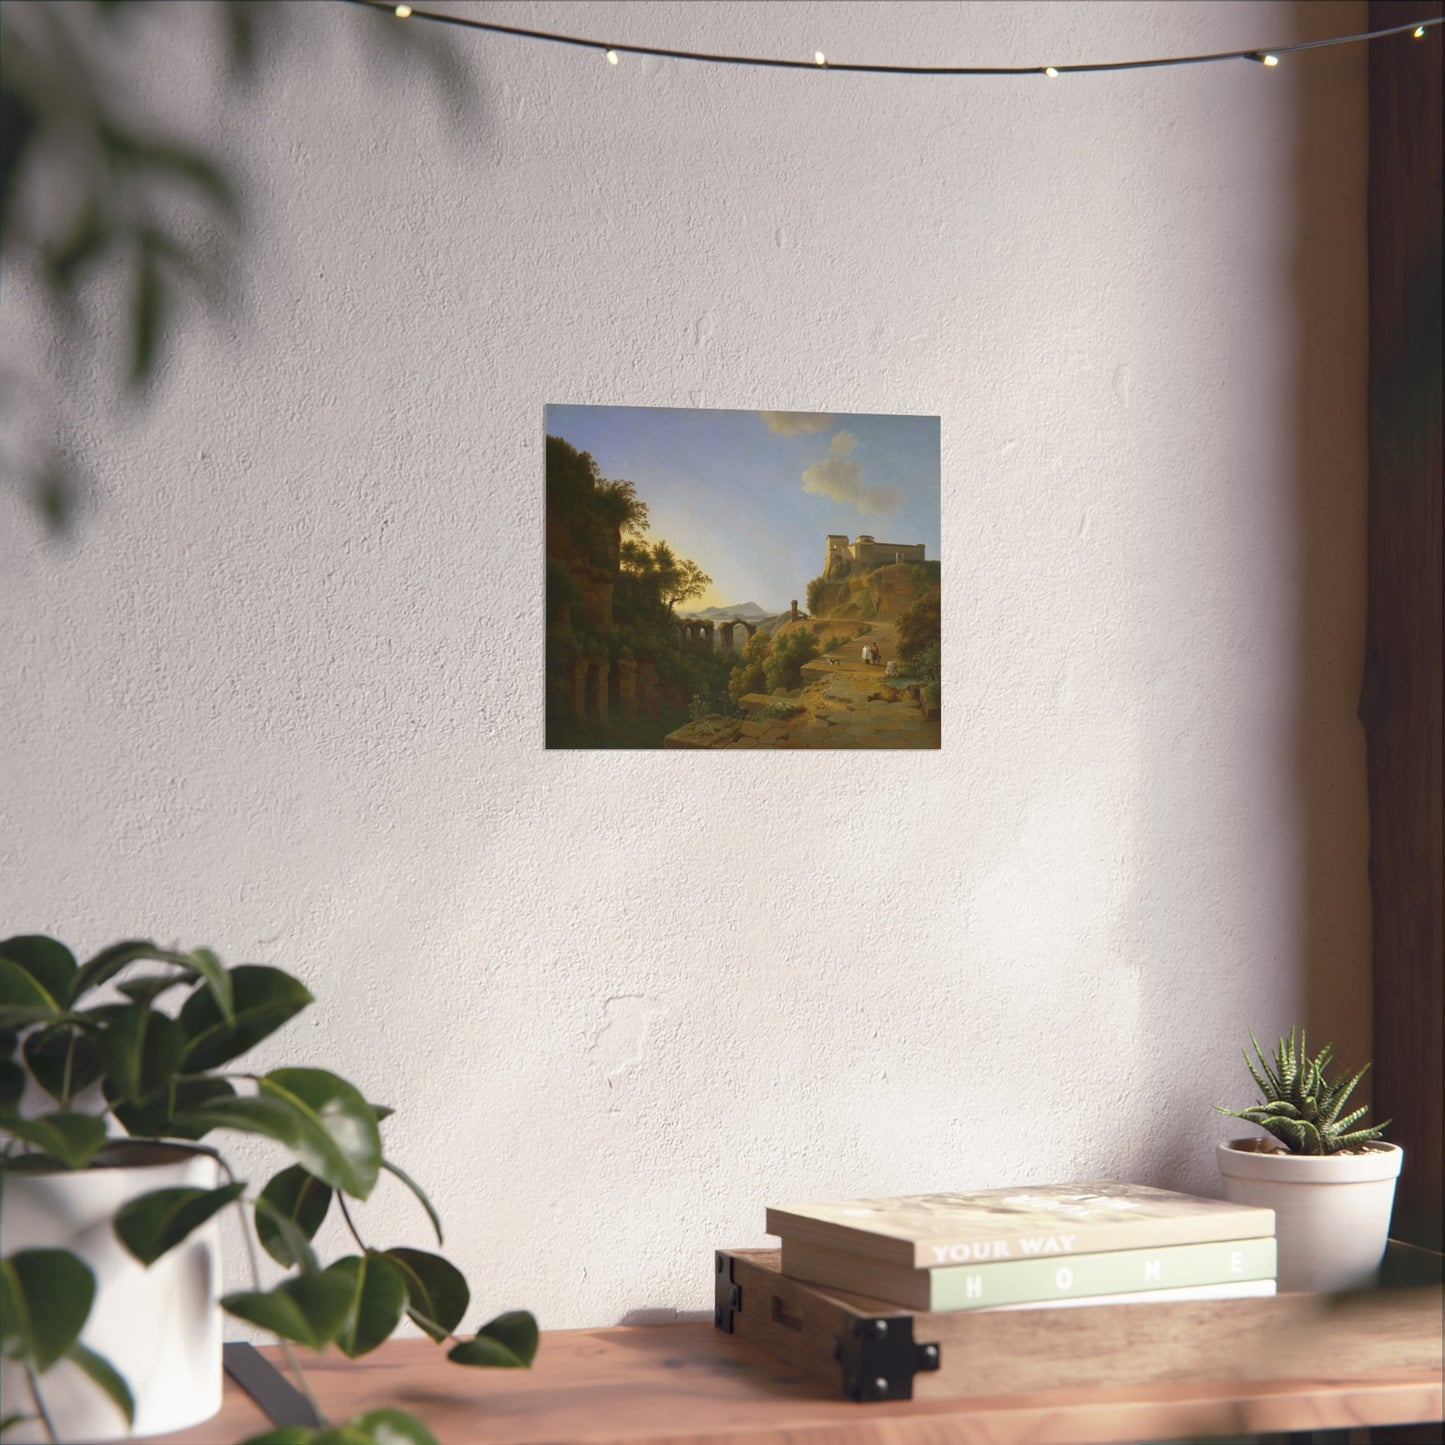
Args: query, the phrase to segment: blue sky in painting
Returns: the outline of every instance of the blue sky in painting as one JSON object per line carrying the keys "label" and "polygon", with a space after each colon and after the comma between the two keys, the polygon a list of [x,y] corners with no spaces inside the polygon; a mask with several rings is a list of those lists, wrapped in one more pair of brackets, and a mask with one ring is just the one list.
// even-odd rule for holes
{"label": "blue sky in painting", "polygon": [[693,558],[714,580],[712,588],[687,609],[752,601],[771,611],[783,611],[795,597],[803,607],[806,583],[821,572],[827,534],[870,534],[880,541],[925,544],[928,558],[940,557],[940,434],[938,418],[885,415],[550,405],[545,408],[546,431],[591,454],[604,478],[631,480],[650,509],[650,540],[666,539],[680,555]]}

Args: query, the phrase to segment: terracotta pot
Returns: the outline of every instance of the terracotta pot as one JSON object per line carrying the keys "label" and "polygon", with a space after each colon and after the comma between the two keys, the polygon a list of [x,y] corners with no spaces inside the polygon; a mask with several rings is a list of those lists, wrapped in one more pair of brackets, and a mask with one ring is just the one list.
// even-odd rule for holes
{"label": "terracotta pot", "polygon": [[[0,1215],[0,1254],[28,1248],[67,1248],[85,1260],[96,1276],[96,1296],[80,1341],[107,1358],[126,1381],[136,1404],[133,1434],[150,1436],[205,1422],[220,1409],[222,1388],[219,1225],[215,1217],[147,1269],[123,1248],[110,1225],[118,1209],[133,1197],[156,1189],[190,1186],[212,1189],[220,1183],[215,1158],[182,1145],[121,1141],[105,1147],[88,1168],[72,1171],[55,1165],[36,1170],[6,1166]],[[62,1441],[107,1441],[128,1437],[124,1417],[102,1390],[69,1361],[60,1360],[40,1378],[41,1395]],[[31,1409],[22,1366],[7,1360],[0,1367],[0,1395],[9,1410]],[[6,1432],[6,1445],[47,1439],[38,1420]]]}
{"label": "terracotta pot", "polygon": [[1368,1286],[1384,1254],[1403,1151],[1396,1145],[1375,1140],[1358,1153],[1311,1156],[1277,1152],[1272,1139],[1248,1138],[1218,1144],[1217,1155],[1226,1199],[1275,1211],[1279,1290],[1332,1292]]}

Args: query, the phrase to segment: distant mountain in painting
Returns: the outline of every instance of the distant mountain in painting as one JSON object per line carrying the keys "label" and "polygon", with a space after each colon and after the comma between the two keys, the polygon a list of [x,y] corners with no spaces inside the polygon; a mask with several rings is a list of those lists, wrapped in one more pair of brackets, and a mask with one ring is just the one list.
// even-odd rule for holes
{"label": "distant mountain in painting", "polygon": [[753,620],[762,620],[774,615],[752,601],[743,603],[705,608],[697,611],[682,612],[680,616],[711,618],[715,619],[733,616],[744,617]]}

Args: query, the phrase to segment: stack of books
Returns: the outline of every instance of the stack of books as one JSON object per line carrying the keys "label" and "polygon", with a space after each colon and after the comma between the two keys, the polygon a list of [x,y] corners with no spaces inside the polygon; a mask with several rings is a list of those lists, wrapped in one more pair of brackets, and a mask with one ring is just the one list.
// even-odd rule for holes
{"label": "stack of books", "polygon": [[924,1311],[1020,1308],[1262,1296],[1275,1294],[1276,1252],[1274,1211],[1126,1183],[1105,1181],[1061,1186],[1031,1186],[963,1194],[935,1194],[772,1207],[767,1210],[767,1231],[781,1239],[781,1273],[803,1281]]}

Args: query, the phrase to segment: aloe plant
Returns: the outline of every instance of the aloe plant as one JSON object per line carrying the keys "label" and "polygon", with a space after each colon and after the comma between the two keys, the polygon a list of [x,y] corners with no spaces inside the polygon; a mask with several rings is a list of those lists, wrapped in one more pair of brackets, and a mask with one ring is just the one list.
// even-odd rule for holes
{"label": "aloe plant", "polygon": [[[526,1310],[502,1313],[463,1339],[454,1334],[471,1305],[463,1275],[440,1254],[404,1246],[375,1249],[361,1237],[345,1201],[367,1199],[385,1172],[414,1193],[442,1246],[441,1224],[426,1194],[384,1152],[379,1124],[392,1110],[369,1102],[345,1078],[316,1067],[277,1068],[260,1075],[237,1070],[235,1060],[314,1001],[300,981],[274,967],[250,964],[228,967],[209,949],[172,950],[144,941],[117,942],[81,965],[68,947],[49,937],[26,935],[0,940],[0,1188],[7,1172],[40,1166],[82,1169],[119,1138],[189,1141],[217,1158],[227,1182],[217,1189],[166,1188],[133,1199],[118,1211],[112,1226],[123,1246],[147,1267],[222,1209],[233,1205],[271,1259],[294,1272],[268,1290],[253,1273],[253,1288],[223,1297],[225,1311],[276,1335],[304,1393],[311,1397],[288,1342],[360,1357],[389,1337],[405,1315],[460,1365],[529,1367],[538,1345],[537,1322]],[[28,1410],[7,1399],[0,1428],[37,1416],[54,1439],[44,1400],[44,1374],[61,1359],[72,1361],[134,1422],[129,1385],[108,1361],[79,1342],[97,1288],[85,1261],[65,1249],[23,1249],[0,1261],[0,1354],[22,1364],[32,1392]],[[317,1408],[319,1429],[289,1427],[254,1439],[291,1445],[334,1439],[435,1445],[423,1422],[399,1410],[375,1410],[336,1429]],[[205,1138],[227,1130],[267,1137],[283,1146],[294,1161],[253,1192]],[[335,1204],[358,1250],[322,1268],[310,1243]],[[26,1098],[47,1096],[54,1104],[24,1112]],[[84,1109],[81,1096],[98,1097],[99,1108]],[[135,975],[135,964],[161,965]]]}
{"label": "aloe plant", "polygon": [[1251,1030],[1250,1038],[1261,1068],[1257,1070],[1246,1049],[1242,1053],[1263,1099],[1241,1111],[1217,1106],[1218,1112],[1257,1124],[1279,1140],[1290,1153],[1300,1155],[1331,1155],[1380,1138],[1391,1120],[1371,1128],[1351,1129],[1369,1111],[1366,1105],[1344,1115],[1344,1105],[1370,1066],[1368,1062],[1350,1078],[1330,1081],[1324,1072],[1333,1055],[1333,1043],[1327,1044],[1314,1059],[1309,1058],[1304,1025],[1298,1026],[1298,1044],[1293,1026],[1287,1041],[1282,1037],[1271,1061],[1266,1059]]}

